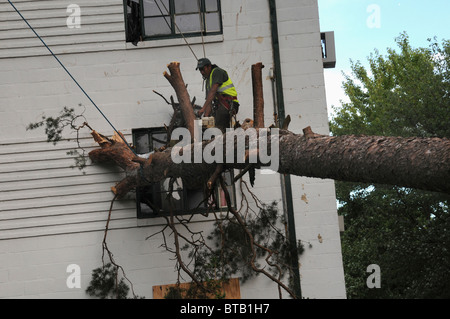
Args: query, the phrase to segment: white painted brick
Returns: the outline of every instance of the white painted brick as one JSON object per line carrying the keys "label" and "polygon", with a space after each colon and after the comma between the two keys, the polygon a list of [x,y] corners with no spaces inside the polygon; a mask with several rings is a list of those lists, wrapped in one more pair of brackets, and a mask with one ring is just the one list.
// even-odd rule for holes
{"label": "white painted brick", "polygon": [[278,21],[282,22],[286,21],[301,20],[305,20],[314,19],[318,18],[318,7],[316,6],[302,6],[301,8],[284,7],[278,10],[277,15]]}
{"label": "white painted brick", "polygon": [[9,280],[9,271],[4,269],[0,269],[0,284],[3,284],[8,282]]}
{"label": "white painted brick", "polygon": [[37,280],[26,281],[25,284],[25,293],[24,291],[25,296],[29,296],[38,295],[48,291],[52,291],[53,290],[54,280],[50,279],[39,279]]}
{"label": "white painted brick", "polygon": [[20,297],[24,295],[24,289],[25,283],[23,282],[9,282],[5,283],[0,284],[0,298],[16,298]]}
{"label": "white painted brick", "polygon": [[306,20],[284,21],[279,24],[279,35],[282,37],[288,35],[290,35],[297,34],[300,29],[302,34],[303,33],[318,32],[319,19],[308,19]]}

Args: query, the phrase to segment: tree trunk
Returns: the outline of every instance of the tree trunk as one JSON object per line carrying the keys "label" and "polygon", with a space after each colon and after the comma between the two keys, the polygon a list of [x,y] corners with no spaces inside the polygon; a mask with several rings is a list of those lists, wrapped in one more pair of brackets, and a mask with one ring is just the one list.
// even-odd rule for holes
{"label": "tree trunk", "polygon": [[333,137],[313,134],[304,129],[305,135],[301,136],[288,132],[280,139],[280,168],[278,172],[295,175],[358,182],[388,184],[440,192],[450,193],[450,140],[443,138],[413,138],[368,136],[345,136]]}
{"label": "tree trunk", "polygon": [[[357,136],[344,136],[334,137],[314,134],[309,127],[304,130],[304,135],[298,135],[284,129],[279,131],[279,152],[277,156],[279,163],[277,171],[282,174],[289,174],[301,176],[359,182],[388,184],[440,192],[450,193],[450,140],[437,138],[416,138]],[[139,185],[162,181],[167,177],[182,178],[187,188],[196,188],[212,181],[217,174],[217,163],[194,162],[194,151],[191,152],[191,160],[176,164],[172,158],[172,148],[152,154],[147,161],[136,156],[125,143],[122,137],[116,135],[110,140],[94,131],[91,133],[102,148],[89,153],[91,160],[100,163],[111,160],[127,172],[127,177],[112,188],[116,195],[122,196]],[[190,133],[194,137],[194,112],[179,67],[179,63],[174,62],[168,65],[171,74],[163,73],[175,90]],[[239,162],[236,156],[237,152],[234,147],[235,159],[225,163],[227,146],[223,146],[223,167],[241,169],[248,168],[250,154],[261,150],[247,150],[247,163]],[[211,142],[203,140],[201,148],[202,150]],[[185,147],[184,151],[193,150],[193,144]],[[255,101],[255,111],[262,104]],[[271,149],[271,141],[268,137],[268,149]],[[259,162],[253,166],[261,167],[263,163]],[[258,135],[261,129],[255,128]],[[245,135],[242,129],[238,134]],[[273,152],[278,151],[274,146]],[[218,142],[217,136],[214,143]]]}
{"label": "tree trunk", "polygon": [[[313,134],[298,135],[286,130],[280,130],[279,149],[279,165],[278,172],[283,174],[358,182],[388,184],[441,192],[450,193],[450,140],[437,138],[415,138],[360,136],[345,136],[333,137]],[[161,181],[169,177],[180,177],[191,183],[193,187],[198,187],[201,183],[205,183],[214,174],[217,163],[194,163],[192,151],[192,160],[177,164],[173,162],[171,154],[172,148],[168,148],[164,151],[155,153],[148,160],[136,159],[121,139],[116,139],[108,145],[89,153],[90,158],[95,162],[113,161],[127,171],[127,178],[116,186],[118,196],[122,196],[138,185]],[[234,162],[224,164],[228,168],[244,168],[248,163],[238,162],[235,157]],[[203,149],[209,142],[203,142]],[[254,166],[260,167],[264,165],[259,163]],[[143,164],[141,169],[137,161]],[[193,143],[189,148],[193,149]]]}

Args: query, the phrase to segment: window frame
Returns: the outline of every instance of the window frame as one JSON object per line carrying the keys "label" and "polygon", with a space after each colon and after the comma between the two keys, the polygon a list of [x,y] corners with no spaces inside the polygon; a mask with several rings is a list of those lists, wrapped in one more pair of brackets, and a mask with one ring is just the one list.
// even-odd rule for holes
{"label": "window frame", "polygon": [[335,42],[334,31],[329,31],[331,32],[321,32],[321,39],[322,53],[323,67],[326,68],[335,68],[336,66],[336,61]]}
{"label": "window frame", "polygon": [[[170,39],[174,39],[186,37],[197,37],[206,36],[223,35],[223,22],[222,15],[221,0],[217,0],[217,11],[206,11],[206,0],[200,0],[202,20],[200,27],[204,30],[192,32],[179,32],[175,22],[177,15],[187,15],[192,14],[195,12],[175,14],[175,0],[167,0],[169,3],[169,15],[150,15],[146,16],[144,10],[144,0],[139,0],[140,12],[140,24],[142,41],[146,41]],[[166,17],[170,15],[170,34],[152,35],[147,35],[145,28],[145,19],[153,17]],[[219,20],[219,31],[207,31],[206,20],[206,15],[209,13],[217,13]],[[125,8],[125,18],[126,32],[128,32],[127,27],[127,12]],[[165,10],[164,6],[160,4],[161,10]],[[124,6],[127,7],[126,0],[124,0]],[[200,14],[197,10],[196,14]]]}
{"label": "window frame", "polygon": [[[171,211],[173,215],[182,215],[205,214],[215,212],[222,212],[227,211],[227,207],[221,186],[220,185],[216,186],[214,193],[216,201],[215,208],[208,207],[208,202],[204,201],[203,191],[202,189],[196,190],[186,190],[183,186],[181,181],[181,190],[177,193],[182,195],[181,202],[182,208]],[[164,211],[164,203],[158,212],[155,212],[149,207],[150,212],[144,212],[141,205],[146,205],[141,199],[142,194],[147,191],[151,194],[153,202],[159,201],[159,196],[168,192],[162,188],[165,181],[152,184],[144,187],[144,189],[136,188],[136,203],[137,219],[148,219],[166,216],[170,216],[171,212],[169,211]],[[151,135],[166,133],[165,127],[156,127],[154,128],[149,128],[133,129],[132,131],[133,145],[135,146],[137,154],[145,154],[148,152],[140,152],[137,139],[139,135],[143,136],[147,134],[148,136],[148,151],[153,150],[155,146],[153,143],[154,137]],[[233,209],[236,209],[236,191],[235,186],[232,182],[234,178],[234,170],[229,170],[224,172],[225,180],[228,180],[227,187],[231,197]],[[196,195],[201,196],[200,203],[192,203],[192,199]],[[153,188],[153,191],[149,191],[148,188]]]}

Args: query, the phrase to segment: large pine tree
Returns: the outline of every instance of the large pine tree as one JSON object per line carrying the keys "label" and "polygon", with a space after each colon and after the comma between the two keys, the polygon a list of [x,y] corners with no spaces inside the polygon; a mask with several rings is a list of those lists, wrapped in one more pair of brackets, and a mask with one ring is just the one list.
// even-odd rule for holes
{"label": "large pine tree", "polygon": [[[450,196],[440,193],[420,191],[416,189],[375,184],[361,184],[337,182],[337,197],[340,203],[339,213],[344,216],[346,229],[342,238],[347,291],[349,298],[450,298],[450,214],[449,210]],[[430,41],[429,48],[411,48],[407,34],[402,34],[396,40],[399,51],[389,48],[385,57],[376,52],[370,55],[368,69],[360,62],[352,63],[352,75],[347,75],[343,86],[350,102],[336,108],[336,114],[330,124],[333,135],[360,134],[411,137],[450,137],[450,41],[444,39],[440,45],[436,39]],[[381,289],[369,289],[365,283],[370,274],[365,271],[370,264],[378,264],[381,269]]]}

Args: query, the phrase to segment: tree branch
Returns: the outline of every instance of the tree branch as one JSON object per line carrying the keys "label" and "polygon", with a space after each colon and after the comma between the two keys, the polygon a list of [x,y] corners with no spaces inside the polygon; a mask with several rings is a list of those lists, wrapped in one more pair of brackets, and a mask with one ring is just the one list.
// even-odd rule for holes
{"label": "tree branch", "polygon": [[253,124],[255,128],[261,128],[265,127],[264,124],[264,97],[263,93],[262,74],[262,70],[265,66],[260,62],[251,66],[252,74],[253,93],[254,107],[253,105],[254,120],[254,124]]}
{"label": "tree branch", "polygon": [[232,214],[238,222],[246,234],[249,240],[252,253],[250,264],[251,267],[255,272],[264,274],[267,277],[278,284],[278,286],[283,288],[286,291],[294,298],[296,298],[295,293],[278,278],[274,277],[273,275],[269,273],[263,268],[258,268],[255,263],[257,257],[256,253],[255,246],[267,251],[273,253],[269,249],[261,245],[255,241],[253,236],[242,217],[240,215],[232,206],[231,199],[224,180],[220,177],[221,186],[224,192],[226,201],[227,203],[228,209]]}
{"label": "tree branch", "polygon": [[169,74],[166,72],[163,73],[165,78],[167,79],[174,89],[176,93],[181,109],[184,119],[185,119],[187,128],[191,134],[192,139],[194,136],[194,124],[195,116],[189,95],[186,88],[186,85],[183,79],[180,69],[180,62],[172,62],[167,66],[171,74]]}

